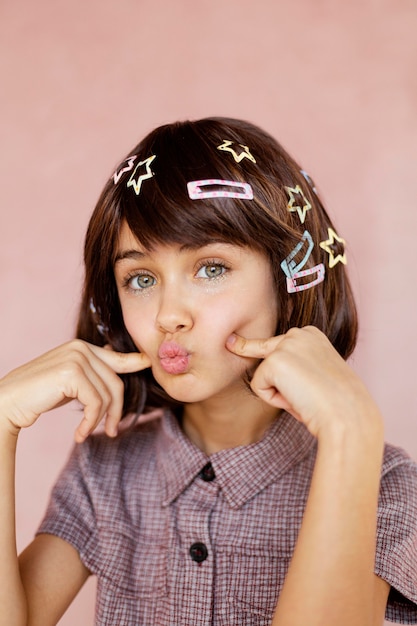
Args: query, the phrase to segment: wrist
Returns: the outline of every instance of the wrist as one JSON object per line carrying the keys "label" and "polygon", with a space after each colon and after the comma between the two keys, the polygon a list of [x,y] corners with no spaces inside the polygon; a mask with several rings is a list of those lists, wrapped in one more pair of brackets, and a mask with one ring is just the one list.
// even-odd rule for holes
{"label": "wrist", "polygon": [[350,424],[335,425],[321,432],[318,438],[318,452],[316,469],[325,476],[327,481],[335,486],[342,487],[346,494],[350,493],[352,497],[370,499],[372,494],[376,499],[379,487],[384,448],[384,439],[382,421],[376,420],[372,427],[368,424],[362,428],[354,427]]}
{"label": "wrist", "polygon": [[21,428],[16,426],[7,418],[0,418],[0,441],[1,445],[16,446],[17,441]]}
{"label": "wrist", "polygon": [[341,447],[352,446],[367,447],[382,447],[384,443],[384,423],[380,412],[374,408],[360,415],[356,414],[350,419],[345,416],[339,419],[335,416],[325,422],[317,431],[317,439],[322,446]]}

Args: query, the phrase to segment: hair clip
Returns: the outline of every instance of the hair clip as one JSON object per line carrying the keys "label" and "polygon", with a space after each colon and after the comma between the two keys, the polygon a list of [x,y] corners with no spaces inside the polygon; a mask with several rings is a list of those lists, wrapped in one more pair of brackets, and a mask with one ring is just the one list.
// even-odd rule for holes
{"label": "hair clip", "polygon": [[117,184],[121,178],[123,174],[124,173],[129,171],[133,169],[133,166],[135,161],[137,157],[137,155],[133,155],[129,157],[128,157],[124,160],[122,164],[126,162],[127,160],[127,165],[115,171],[113,175],[114,184]]}
{"label": "hair clip", "polygon": [[238,163],[244,159],[244,158],[248,158],[250,160],[254,163],[256,163],[256,160],[250,152],[248,146],[241,144],[237,144],[244,150],[238,154],[234,149],[230,147],[234,142],[227,140],[223,140],[223,144],[217,146],[217,149],[229,152],[233,155],[234,160]]}
{"label": "hair clip", "polygon": [[[223,197],[249,199],[253,199],[253,192],[251,187],[248,183],[244,183],[233,181],[217,179],[207,179],[205,180],[191,181],[187,183],[188,194],[191,199],[197,199]],[[216,189],[204,191],[201,187],[211,187],[216,186]],[[232,191],[226,188],[237,188],[242,190],[240,191]]]}
{"label": "hair clip", "polygon": [[[301,223],[304,223],[307,211],[312,208],[311,202],[309,202],[300,186],[297,184],[294,188],[285,186],[285,190],[286,190],[289,196],[289,201],[287,207],[290,212],[297,212],[300,218]],[[295,195],[299,196],[301,201],[299,205],[295,204],[296,200]]]}
{"label": "hair clip", "polygon": [[100,309],[96,307],[94,303],[93,298],[90,298],[89,305],[90,310],[96,323],[96,327],[99,333],[104,337],[105,337],[108,332],[109,328],[101,321],[101,314]]}
{"label": "hair clip", "polygon": [[[156,157],[156,155],[153,155],[138,163],[127,183],[127,187],[132,186],[136,194],[139,195],[141,188],[142,182],[147,179],[152,178],[154,174],[151,169],[150,166],[152,162]],[[137,175],[137,170],[145,164],[145,174]]]}
{"label": "hair clip", "polygon": [[[325,269],[323,263],[321,263],[313,267],[296,273],[289,277],[286,278],[287,288],[288,293],[294,293],[306,290],[320,283],[324,280],[325,274]],[[300,279],[315,274],[315,272],[317,277],[310,282],[302,282],[299,284],[296,282]]]}
{"label": "hair clip", "polygon": [[[314,245],[312,238],[309,232],[305,231],[302,236],[301,240],[290,253],[281,263],[281,267],[285,274],[288,278],[292,278],[301,271],[304,266],[308,260],[310,256],[313,249]],[[302,259],[297,264],[294,258],[303,248],[305,243],[307,243],[307,249]]]}
{"label": "hair clip", "polygon": [[303,176],[315,194],[317,195],[317,190],[314,182],[310,176],[305,170],[301,169],[300,172]]}
{"label": "hair clip", "polygon": [[333,268],[338,262],[340,262],[346,265],[347,261],[346,254],[344,248],[342,254],[338,253],[336,254],[332,247],[336,241],[345,246],[345,240],[337,235],[334,230],[330,227],[328,227],[328,239],[319,243],[320,247],[324,250],[329,254],[329,268]]}

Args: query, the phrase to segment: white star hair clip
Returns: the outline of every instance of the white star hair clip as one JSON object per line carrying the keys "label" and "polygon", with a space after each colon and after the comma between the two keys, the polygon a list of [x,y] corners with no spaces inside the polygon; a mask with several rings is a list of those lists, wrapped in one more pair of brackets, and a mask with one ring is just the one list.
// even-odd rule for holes
{"label": "white star hair clip", "polygon": [[[140,193],[142,182],[153,177],[155,172],[152,172],[150,165],[156,157],[156,155],[153,155],[138,163],[135,168],[132,174],[127,183],[127,187],[132,187],[137,195],[141,194]],[[138,169],[142,167],[145,164],[145,173],[138,176]]]}

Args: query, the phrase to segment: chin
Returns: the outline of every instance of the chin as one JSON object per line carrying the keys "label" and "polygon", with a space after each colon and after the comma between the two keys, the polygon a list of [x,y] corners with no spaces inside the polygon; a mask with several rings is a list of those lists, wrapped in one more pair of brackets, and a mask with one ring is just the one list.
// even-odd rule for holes
{"label": "chin", "polygon": [[195,397],[198,394],[192,393],[193,382],[184,380],[187,378],[187,374],[170,375],[167,381],[167,374],[159,375],[153,371],[153,375],[156,381],[169,397],[178,402],[183,403],[194,402],[199,400],[199,397],[196,401]]}
{"label": "chin", "polygon": [[166,393],[174,400],[181,403],[185,404],[196,403],[201,402],[207,399],[207,395],[197,391],[193,393],[188,390],[183,390],[172,388],[175,386],[167,386],[169,385],[163,387]]}

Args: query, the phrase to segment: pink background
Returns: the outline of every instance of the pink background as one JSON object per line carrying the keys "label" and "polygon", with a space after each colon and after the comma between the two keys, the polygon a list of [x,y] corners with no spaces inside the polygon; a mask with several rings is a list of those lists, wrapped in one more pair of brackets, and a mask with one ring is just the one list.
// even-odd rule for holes
{"label": "pink background", "polygon": [[[146,3],[132,0],[39,0],[25,3],[18,0],[0,0],[1,117],[0,308],[1,341],[0,375],[72,336],[82,272],[81,255],[83,233],[99,191],[116,164],[144,133],[163,122],[209,115],[228,115],[252,120],[273,133],[314,177],[349,249],[349,265],[361,316],[361,336],[353,364],[374,394],[386,418],[387,439],[404,447],[417,459],[417,415],[415,359],[417,340],[416,308],[417,150],[417,5],[414,0],[290,0],[255,2],[248,0],[153,0]],[[75,406],[46,415],[28,432],[22,433],[18,457],[17,496],[19,547],[24,546],[31,538],[44,509],[50,487],[71,446],[74,427],[81,415]],[[90,580],[60,625],[92,624],[94,584]]]}

